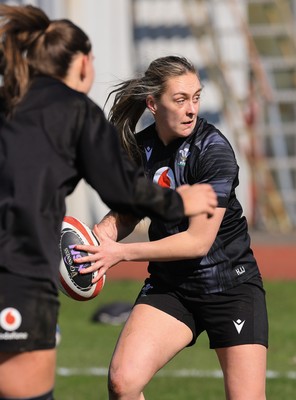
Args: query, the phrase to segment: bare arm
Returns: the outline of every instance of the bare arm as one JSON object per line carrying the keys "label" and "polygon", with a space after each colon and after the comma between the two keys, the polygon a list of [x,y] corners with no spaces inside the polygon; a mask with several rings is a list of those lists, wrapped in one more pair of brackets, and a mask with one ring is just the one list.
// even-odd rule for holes
{"label": "bare arm", "polygon": [[[136,243],[115,243],[109,238],[105,238],[99,247],[91,246],[83,246],[84,250],[93,254],[76,261],[83,262],[90,261],[94,264],[81,273],[99,270],[99,274],[96,278],[97,281],[107,270],[121,261],[172,261],[184,259],[190,259],[205,256],[208,252],[214,241],[225,213],[225,209],[217,208],[213,217],[209,219],[205,214],[190,218],[189,228],[185,231],[156,241]],[[79,246],[77,247],[83,249]]]}
{"label": "bare arm", "polygon": [[211,247],[215,239],[225,212],[225,209],[218,208],[216,211],[214,216],[210,219],[203,215],[191,218],[189,226],[186,231],[155,241],[150,242],[132,243],[122,244],[122,247],[117,249],[120,252],[119,257],[124,261],[172,261],[186,259],[191,259],[205,256]]}
{"label": "bare arm", "polygon": [[98,239],[99,243],[103,242],[106,237],[114,241],[119,241],[126,237],[132,232],[140,220],[132,215],[126,214],[119,214],[115,212],[111,211],[98,223],[94,225],[93,231]]}
{"label": "bare arm", "polygon": [[[190,215],[194,209],[196,215],[206,215],[211,218],[217,206],[217,197],[211,186],[207,184],[197,184],[192,186],[184,185],[176,189],[182,198],[184,205],[186,214]],[[140,220],[131,214],[119,214],[111,210],[99,223],[95,225],[93,230],[99,241],[101,243],[104,238],[107,237],[115,241],[120,241],[131,233]]]}

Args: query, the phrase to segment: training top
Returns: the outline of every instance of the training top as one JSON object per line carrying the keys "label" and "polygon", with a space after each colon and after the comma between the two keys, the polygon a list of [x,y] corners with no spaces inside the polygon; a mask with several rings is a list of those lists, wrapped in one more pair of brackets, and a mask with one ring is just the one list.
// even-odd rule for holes
{"label": "training top", "polygon": [[176,192],[169,189],[162,191],[159,186],[148,181],[141,170],[129,161],[122,149],[115,129],[106,119],[102,110],[84,94],[73,90],[60,81],[46,76],[39,76],[34,79],[26,95],[18,105],[11,118],[1,117],[0,134],[0,243],[1,253],[0,268],[8,269],[13,273],[41,279],[51,279],[56,285],[58,281],[58,268],[60,261],[59,246],[61,224],[65,213],[65,197],[73,191],[79,181],[83,178],[95,189],[109,208],[121,213],[132,213],[141,218],[145,216],[179,220],[185,215],[181,198]]}
{"label": "training top", "polygon": [[[174,288],[190,296],[196,293],[211,293],[220,292],[235,286],[259,274],[257,264],[251,249],[246,218],[242,214],[242,208],[235,194],[235,188],[239,185],[238,174],[239,170],[233,150],[229,142],[217,128],[210,124],[205,119],[199,118],[193,132],[187,138],[179,138],[165,146],[159,138],[154,123],[136,135],[137,142],[140,147],[146,176],[151,180],[162,186],[174,189],[182,184],[205,183],[211,184],[218,196],[218,207],[227,208],[215,240],[207,255],[201,258],[168,262],[150,262],[148,268],[151,277],[160,280],[164,284]],[[149,237],[151,241],[161,239],[188,229],[188,218],[184,218],[182,222],[178,224],[164,222],[153,218],[149,227]]]}

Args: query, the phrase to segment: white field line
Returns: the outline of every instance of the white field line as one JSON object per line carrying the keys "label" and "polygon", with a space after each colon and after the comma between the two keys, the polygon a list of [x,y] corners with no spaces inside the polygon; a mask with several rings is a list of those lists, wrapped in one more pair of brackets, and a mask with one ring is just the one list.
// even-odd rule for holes
{"label": "white field line", "polygon": [[[185,378],[189,377],[206,378],[223,378],[221,370],[209,370],[187,369],[179,369],[181,370],[167,371],[159,371],[156,375],[156,377],[168,377]],[[79,368],[75,368],[57,367],[57,374],[60,376],[92,376],[107,376],[108,372],[108,369],[103,367]],[[280,372],[276,371],[268,370],[266,374],[267,379],[276,379],[283,378],[292,380],[296,380],[296,370],[294,371]]]}

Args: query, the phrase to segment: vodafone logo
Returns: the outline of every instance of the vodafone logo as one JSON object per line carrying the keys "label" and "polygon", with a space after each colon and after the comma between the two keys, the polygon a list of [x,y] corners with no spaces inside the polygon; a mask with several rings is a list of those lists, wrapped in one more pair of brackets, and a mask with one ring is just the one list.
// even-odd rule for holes
{"label": "vodafone logo", "polygon": [[176,188],[175,180],[173,172],[171,168],[167,167],[163,167],[159,169],[158,169],[154,175],[153,179],[153,183],[154,182],[163,187],[174,189]]}
{"label": "vodafone logo", "polygon": [[2,310],[0,314],[0,326],[5,330],[11,332],[16,330],[20,327],[22,320],[21,314],[20,313],[17,309],[10,307]]}

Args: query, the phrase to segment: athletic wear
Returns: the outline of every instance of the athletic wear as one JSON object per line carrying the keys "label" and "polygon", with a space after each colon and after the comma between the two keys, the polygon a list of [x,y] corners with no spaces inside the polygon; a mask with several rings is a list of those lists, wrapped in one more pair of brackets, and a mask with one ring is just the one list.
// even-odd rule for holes
{"label": "athletic wear", "polygon": [[[175,188],[183,184],[208,183],[212,185],[218,196],[218,207],[227,208],[215,240],[207,256],[196,259],[170,262],[150,262],[148,268],[150,275],[136,300],[136,304],[147,304],[166,312],[184,323],[192,330],[193,339],[189,346],[194,344],[201,332],[206,331],[210,341],[210,348],[217,348],[243,344],[261,344],[268,347],[268,325],[264,291],[260,274],[251,249],[246,219],[242,215],[242,208],[234,193],[238,183],[238,166],[231,145],[218,129],[200,117],[191,136],[178,139],[165,146],[158,137],[154,124],[136,135],[141,150],[146,176],[163,187]],[[149,230],[150,241],[157,240],[184,231],[188,228],[188,219],[184,219],[180,224],[165,223],[153,218]]]}
{"label": "athletic wear", "polygon": [[21,352],[25,351],[49,349],[54,348],[56,344],[56,327],[59,304],[57,296],[57,290],[53,284],[47,280],[38,280],[19,275],[13,274],[4,270],[0,270],[0,352]]}
{"label": "athletic wear", "polygon": [[160,191],[157,185],[152,186],[123,153],[115,130],[104,117],[102,110],[85,95],[70,88],[58,80],[43,76],[35,78],[26,95],[16,108],[10,120],[3,118],[0,133],[0,243],[1,253],[0,268],[9,270],[13,273],[38,279],[47,279],[57,285],[60,256],[58,248],[61,224],[65,211],[65,197],[72,192],[81,178],[85,179],[99,194],[104,202],[112,209],[119,212],[132,212],[140,217],[145,215],[177,220],[184,215],[181,197],[173,190]]}
{"label": "athletic wear", "polygon": [[[146,176],[163,187],[175,188],[183,184],[207,183],[212,185],[218,197],[218,206],[227,209],[216,238],[206,257],[170,262],[150,262],[148,270],[153,280],[158,280],[162,283],[172,288],[176,288],[186,296],[193,296],[204,293],[215,293],[227,290],[260,275],[256,262],[251,249],[246,219],[242,215],[242,209],[234,191],[238,184],[238,167],[232,147],[228,141],[219,130],[200,117],[191,136],[177,139],[165,146],[158,137],[154,124],[148,127],[136,135],[137,142],[141,148],[142,158]],[[167,223],[153,217],[149,229],[149,237],[151,241],[156,240],[184,231],[188,228],[188,219],[184,218],[180,224]]]}
{"label": "athletic wear", "polygon": [[146,304],[154,307],[174,317],[184,323],[191,329],[193,336],[191,343],[187,346],[192,346],[195,342],[198,336],[204,331],[206,331],[210,342],[210,348],[220,348],[246,344],[260,344],[268,347],[268,324],[265,299],[265,292],[262,285],[262,281],[260,277],[256,277],[235,287],[222,292],[207,294],[197,294],[194,296],[185,296],[178,290],[167,287],[161,284],[159,280],[147,279],[136,301],[136,304]]}

